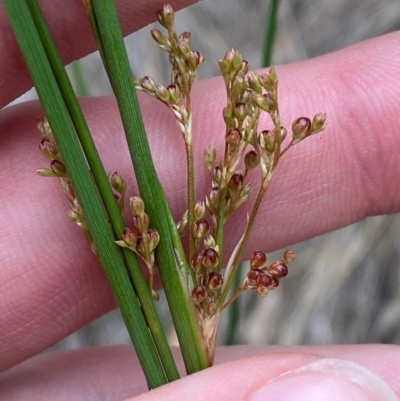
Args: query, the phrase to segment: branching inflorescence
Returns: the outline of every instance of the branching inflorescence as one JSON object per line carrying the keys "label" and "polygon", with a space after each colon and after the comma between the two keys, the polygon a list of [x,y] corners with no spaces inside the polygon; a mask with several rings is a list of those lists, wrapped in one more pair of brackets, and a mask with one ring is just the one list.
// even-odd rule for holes
{"label": "branching inflorescence", "polygon": [[[226,128],[224,133],[225,145],[224,153],[219,159],[214,146],[207,146],[204,152],[204,161],[210,176],[210,190],[203,200],[195,202],[195,179],[193,153],[193,139],[196,134],[192,130],[193,111],[190,94],[198,69],[205,60],[200,53],[191,49],[189,31],[178,35],[174,28],[174,10],[167,4],[157,15],[159,22],[167,33],[154,29],[150,32],[160,48],[168,53],[172,68],[170,85],[166,86],[157,83],[150,77],[134,78],[135,87],[164,103],[174,114],[186,148],[188,209],[176,227],[183,238],[187,237],[188,253],[187,291],[195,306],[204,344],[212,360],[215,344],[215,335],[220,313],[244,290],[255,290],[262,298],[279,285],[280,280],[288,274],[288,264],[294,260],[296,254],[291,250],[286,251],[281,259],[268,264],[265,253],[256,249],[250,257],[250,268],[244,281],[228,299],[234,279],[242,260],[244,251],[259,208],[280,160],[289,149],[306,138],[322,131],[325,127],[325,114],[316,114],[312,120],[306,117],[297,118],[292,124],[290,136],[281,123],[278,101],[278,78],[273,66],[267,73],[257,74],[249,71],[248,62],[235,50],[229,50],[218,63],[226,89],[227,102],[222,113]],[[154,255],[154,251],[160,239],[157,231],[149,227],[149,218],[145,212],[143,200],[137,196],[130,198],[129,204],[133,215],[134,228],[126,228],[117,244],[130,249],[145,263],[149,273],[148,278],[149,288],[154,299],[159,299],[153,287],[153,280],[157,263]],[[91,238],[86,226],[82,213],[46,122],[41,119],[39,126],[45,138],[41,141],[41,149],[45,156],[51,159],[51,168],[38,170],[40,175],[58,177],[71,205],[70,217],[81,226],[90,242]],[[246,227],[227,263],[223,264],[224,234],[225,223],[250,196],[255,188],[249,181],[249,173],[258,167],[260,174],[260,181],[253,207],[248,216]],[[110,182],[123,212],[123,201],[127,185],[116,172],[110,176]],[[261,113],[267,113],[272,121],[270,129],[259,128]]]}

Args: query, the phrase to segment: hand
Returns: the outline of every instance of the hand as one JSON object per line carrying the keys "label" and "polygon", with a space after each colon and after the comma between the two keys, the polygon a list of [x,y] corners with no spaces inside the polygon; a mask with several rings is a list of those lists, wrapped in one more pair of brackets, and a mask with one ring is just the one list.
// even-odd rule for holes
{"label": "hand", "polygon": [[[299,115],[312,115],[320,111],[327,111],[329,128],[325,133],[296,146],[280,167],[260,214],[260,221],[268,221],[268,225],[257,225],[252,244],[255,248],[274,249],[335,229],[374,214],[398,212],[400,194],[395,183],[400,175],[400,165],[396,153],[400,140],[397,134],[399,102],[398,70],[399,55],[395,52],[400,36],[396,33],[357,45],[339,52],[302,63],[279,67],[281,108],[286,124]],[[66,203],[57,185],[35,175],[34,169],[42,165],[43,160],[37,149],[39,138],[34,121],[42,112],[38,102],[32,102],[0,111],[0,148],[3,152],[1,176],[2,194],[0,241],[2,251],[0,278],[0,370],[5,370],[35,355],[115,306],[104,276],[77,228],[68,222],[65,213]],[[133,389],[135,359],[127,350],[119,347],[39,356],[5,373],[0,380],[0,394],[6,399],[87,399],[91,397],[119,399],[146,391],[143,380]],[[249,386],[254,389],[285,371],[309,364],[321,357],[338,358],[355,361],[381,376],[400,395],[397,375],[399,352],[395,346],[350,346],[342,347],[277,349],[276,353],[259,355],[213,368],[143,396],[164,399],[200,399],[206,389],[210,389],[209,399],[243,399]],[[155,161],[177,216],[185,208],[179,196],[185,180],[181,173],[183,163],[170,161],[184,160],[183,147],[172,118],[166,109],[147,97],[141,97]],[[114,100],[108,97],[84,99],[82,104],[108,169],[117,169],[129,182],[133,181],[128,154],[124,146],[121,126]],[[80,4],[63,4],[62,18],[55,10],[54,2],[47,2],[46,17],[51,21],[65,61],[81,57],[95,49],[84,9]],[[195,106],[200,112],[194,122],[194,130],[203,132],[196,146],[197,160],[201,163],[204,145],[221,142],[215,135],[224,131],[220,114],[224,100],[224,89],[219,78],[197,84],[193,95]],[[2,58],[0,69],[0,108],[30,88],[31,84],[4,12],[0,5],[0,47]],[[163,2],[147,1],[146,8],[136,5],[135,13],[129,2],[123,15],[126,34],[150,22]],[[221,350],[221,358],[247,356],[255,352],[253,348]],[[344,389],[338,399],[355,395],[344,387],[348,379],[334,385],[335,392]],[[208,188],[206,174],[198,177],[199,192]],[[297,397],[300,386],[295,381],[285,389],[294,389]],[[71,43],[80,42],[80,49],[69,47]],[[366,383],[374,382],[367,374]],[[326,396],[335,394],[326,390]]]}

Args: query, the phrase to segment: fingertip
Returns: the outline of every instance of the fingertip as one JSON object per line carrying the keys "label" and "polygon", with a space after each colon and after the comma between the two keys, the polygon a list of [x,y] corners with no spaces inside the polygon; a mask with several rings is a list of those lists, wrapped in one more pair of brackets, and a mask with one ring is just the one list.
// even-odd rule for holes
{"label": "fingertip", "polygon": [[268,382],[249,395],[245,401],[292,401],[322,400],[326,401],[335,400],[348,401],[398,401],[398,397],[385,381],[367,368],[355,362],[333,358],[323,358],[287,372]]}

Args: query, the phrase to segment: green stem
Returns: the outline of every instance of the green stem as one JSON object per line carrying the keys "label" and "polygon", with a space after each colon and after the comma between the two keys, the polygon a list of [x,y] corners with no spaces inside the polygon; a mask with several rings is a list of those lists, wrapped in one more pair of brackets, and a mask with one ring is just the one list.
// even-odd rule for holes
{"label": "green stem", "polygon": [[195,242],[192,231],[195,220],[194,213],[195,201],[194,168],[193,151],[193,147],[192,142],[186,142],[187,168],[187,174],[188,196],[188,226],[189,248],[189,260],[195,252]]}
{"label": "green stem", "polygon": [[109,77],[116,96],[140,192],[146,204],[146,210],[155,228],[159,233],[161,239],[156,251],[157,262],[177,334],[180,343],[185,364],[188,373],[196,372],[208,366],[207,356],[202,343],[201,335],[193,307],[179,273],[171,237],[170,230],[177,231],[175,226],[171,227],[169,221],[170,210],[166,206],[165,195],[154,166],[144,127],[130,69],[122,34],[114,2],[110,0],[94,0],[93,5],[96,18],[109,69]]}
{"label": "green stem", "polygon": [[71,67],[73,75],[76,85],[76,91],[78,96],[89,96],[89,90],[85,80],[82,68],[82,63],[78,60],[73,62],[72,61]]}
{"label": "green stem", "polygon": [[122,313],[127,322],[127,327],[146,376],[149,387],[153,388],[161,385],[166,382],[165,374],[149,332],[134,290],[131,285],[122,256],[114,242],[114,237],[102,204],[88,168],[66,106],[60,91],[33,19],[27,1],[4,0],[5,7],[20,47],[23,54],[43,107],[51,127],[59,149],[77,195],[86,219],[100,259],[109,279]]}
{"label": "green stem", "polygon": [[226,298],[232,285],[234,278],[237,273],[238,268],[241,262],[243,254],[258,212],[260,206],[268,185],[261,185],[259,192],[249,219],[243,239],[236,255],[234,259],[233,266],[222,294],[219,301],[219,308],[223,307]]}
{"label": "green stem", "polygon": [[267,26],[265,33],[264,51],[263,56],[262,66],[266,67],[270,66],[272,62],[273,48],[274,46],[277,23],[279,3],[279,0],[271,0],[269,8]]}
{"label": "green stem", "polygon": [[[34,0],[28,0],[32,15],[43,43],[53,71],[77,133],[106,210],[113,228],[115,239],[120,239],[125,226],[121,213],[110,186],[109,181],[81,108],[69,80],[48,27],[39,7]],[[127,249],[121,249],[130,274],[150,331],[167,374],[169,381],[179,379],[179,374],[173,358],[171,350],[164,332],[158,315],[155,309],[151,295],[139,264],[133,253]],[[129,324],[134,325],[134,320]]]}

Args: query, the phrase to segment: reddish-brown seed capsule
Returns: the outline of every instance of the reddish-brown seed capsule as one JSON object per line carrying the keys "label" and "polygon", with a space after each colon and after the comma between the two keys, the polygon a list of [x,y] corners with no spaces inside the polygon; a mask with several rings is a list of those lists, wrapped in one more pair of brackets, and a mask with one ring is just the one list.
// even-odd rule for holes
{"label": "reddish-brown seed capsule", "polygon": [[203,267],[202,264],[203,255],[203,251],[198,251],[192,256],[191,261],[191,266],[195,272],[195,273],[200,274]]}
{"label": "reddish-brown seed capsule", "polygon": [[306,117],[300,117],[295,120],[292,124],[292,128],[293,136],[294,139],[302,139],[309,135],[311,131],[312,125],[312,124],[310,119]]}
{"label": "reddish-brown seed capsule", "polygon": [[209,223],[204,219],[200,219],[193,224],[192,234],[195,239],[204,239],[209,233]]}
{"label": "reddish-brown seed capsule", "polygon": [[260,160],[258,155],[256,151],[252,150],[248,151],[250,152],[247,152],[244,158],[244,162],[247,170],[250,170],[254,168],[259,164]]}
{"label": "reddish-brown seed capsule", "polygon": [[202,265],[208,269],[212,269],[217,267],[219,261],[218,252],[211,248],[209,248],[203,251]]}
{"label": "reddish-brown seed capsule", "polygon": [[234,149],[240,144],[242,137],[242,135],[240,131],[236,128],[232,128],[228,130],[226,134],[226,142],[230,148]]}
{"label": "reddish-brown seed capsule", "polygon": [[223,275],[217,272],[210,272],[208,276],[208,285],[209,289],[213,291],[217,290],[221,288],[223,283]]}
{"label": "reddish-brown seed capsule", "polygon": [[250,261],[251,270],[252,269],[258,269],[264,265],[266,263],[267,259],[266,254],[260,251],[254,251],[251,256]]}
{"label": "reddish-brown seed capsule", "polygon": [[52,170],[57,176],[61,177],[66,176],[67,173],[64,165],[61,161],[57,160],[52,160],[50,166]]}
{"label": "reddish-brown seed capsule", "polygon": [[198,304],[199,304],[205,300],[207,296],[207,292],[204,286],[200,285],[198,285],[192,289],[192,297],[195,303]]}
{"label": "reddish-brown seed capsule", "polygon": [[135,245],[137,241],[137,237],[136,233],[128,228],[125,228],[122,234],[122,238],[125,243],[129,246],[135,246]]}
{"label": "reddish-brown seed capsule", "polygon": [[273,282],[273,278],[268,274],[265,273],[261,274],[257,277],[256,284],[258,287],[262,287],[269,288]]}
{"label": "reddish-brown seed capsule", "polygon": [[54,159],[58,157],[58,150],[57,145],[53,142],[47,139],[42,139],[39,146],[40,150],[45,157],[49,159]]}
{"label": "reddish-brown seed capsule", "polygon": [[247,277],[249,281],[249,283],[250,285],[255,286],[257,282],[257,279],[260,275],[265,274],[264,272],[258,269],[253,269],[255,270],[251,270],[247,273]]}
{"label": "reddish-brown seed capsule", "polygon": [[280,261],[277,261],[273,263],[268,267],[268,272],[274,277],[279,279],[280,278],[285,277],[288,273],[288,268],[286,264],[284,262]]}
{"label": "reddish-brown seed capsule", "polygon": [[272,282],[270,286],[268,287],[271,289],[277,288],[279,285],[279,280],[277,278],[273,277],[272,278]]}
{"label": "reddish-brown seed capsule", "polygon": [[233,191],[233,192],[237,192],[241,190],[243,186],[243,184],[244,178],[242,174],[236,173],[234,174],[233,174],[229,182],[229,189]]}

